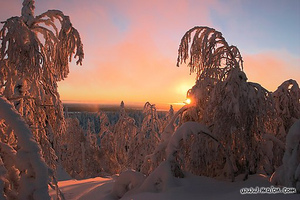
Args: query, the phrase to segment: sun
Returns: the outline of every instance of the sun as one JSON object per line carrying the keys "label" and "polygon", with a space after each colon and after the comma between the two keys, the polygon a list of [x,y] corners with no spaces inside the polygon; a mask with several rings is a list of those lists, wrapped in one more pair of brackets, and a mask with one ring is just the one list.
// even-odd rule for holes
{"label": "sun", "polygon": [[187,104],[191,104],[191,99],[189,98],[187,98],[185,102]]}

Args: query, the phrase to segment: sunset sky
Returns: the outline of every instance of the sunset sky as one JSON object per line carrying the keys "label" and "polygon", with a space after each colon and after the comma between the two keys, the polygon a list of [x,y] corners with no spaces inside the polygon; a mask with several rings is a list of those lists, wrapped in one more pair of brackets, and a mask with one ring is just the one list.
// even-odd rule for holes
{"label": "sunset sky", "polygon": [[[274,91],[283,81],[293,78],[300,84],[300,0],[216,0],[206,1],[194,0],[188,1],[138,0],[36,0],[35,4],[36,8],[35,12],[36,16],[50,9],[58,9],[70,16],[72,24],[80,32],[84,47],[85,58],[81,67],[71,63],[69,77],[59,83],[59,91],[63,102],[81,102],[119,104],[122,99],[127,104],[142,104],[147,101],[156,104],[159,109],[169,104],[181,103],[185,100],[186,92],[195,82],[195,74],[189,75],[189,70],[186,66],[176,67],[177,51],[181,38],[187,30],[195,26],[209,26],[221,32],[229,44],[237,46],[241,52],[244,60],[244,69],[249,81],[257,82],[269,90]],[[0,21],[4,21],[8,18],[14,16],[20,16],[23,0],[0,0]]]}

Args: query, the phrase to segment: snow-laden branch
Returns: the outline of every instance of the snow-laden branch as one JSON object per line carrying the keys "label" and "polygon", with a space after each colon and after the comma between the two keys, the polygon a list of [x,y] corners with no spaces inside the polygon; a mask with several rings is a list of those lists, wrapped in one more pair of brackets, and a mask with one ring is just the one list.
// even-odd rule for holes
{"label": "snow-laden branch", "polygon": [[17,143],[20,148],[17,152],[17,166],[21,173],[19,194],[18,195],[19,199],[29,199],[31,196],[35,199],[50,199],[48,192],[48,168],[42,158],[41,154],[41,150],[34,138],[25,121],[22,119],[20,115],[8,101],[2,97],[0,97],[0,119],[4,119],[6,123],[13,129],[15,134],[18,138],[18,143]]}
{"label": "snow-laden branch", "polygon": [[286,132],[287,132],[289,127],[298,119],[300,118],[300,91],[298,83],[294,80],[290,79],[283,82],[272,95],[274,98],[276,111],[282,120],[285,127]]}
{"label": "snow-laden branch", "polygon": [[[181,40],[178,51],[177,65],[184,63],[188,60],[188,67],[190,67],[190,73],[195,72],[197,75],[197,81],[201,74],[205,71],[210,73],[210,75],[218,75],[213,71],[220,69],[222,69],[226,71],[233,68],[238,68],[243,69],[243,62],[241,54],[236,46],[229,46],[224,38],[221,33],[212,28],[206,27],[199,27],[197,26],[187,31]],[[214,70],[208,70],[213,68]],[[221,62],[224,61],[224,63]]]}

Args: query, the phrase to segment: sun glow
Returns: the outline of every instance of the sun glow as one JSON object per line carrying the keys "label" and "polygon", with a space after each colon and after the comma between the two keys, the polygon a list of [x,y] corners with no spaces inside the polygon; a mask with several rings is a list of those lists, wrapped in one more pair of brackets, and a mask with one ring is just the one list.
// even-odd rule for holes
{"label": "sun glow", "polygon": [[187,98],[185,102],[187,104],[191,104],[191,99],[189,98]]}

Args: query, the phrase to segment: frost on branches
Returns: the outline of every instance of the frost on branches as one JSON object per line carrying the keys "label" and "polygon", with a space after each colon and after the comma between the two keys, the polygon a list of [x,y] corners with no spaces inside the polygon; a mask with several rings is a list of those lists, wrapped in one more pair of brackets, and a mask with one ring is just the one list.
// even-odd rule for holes
{"label": "frost on branches", "polygon": [[64,119],[62,106],[57,89],[57,82],[66,78],[69,72],[69,68],[68,63],[74,54],[77,59],[77,64],[81,64],[84,56],[82,43],[78,31],[72,27],[69,17],[64,15],[60,10],[50,10],[38,16],[34,15],[34,0],[23,0],[22,17],[12,17],[3,22],[3,26],[0,32],[1,45],[0,50],[0,95],[5,96],[15,107],[25,120],[31,130],[34,134],[37,141],[41,146],[43,156],[50,167],[55,168],[57,159],[56,154],[59,154],[60,149],[59,140],[65,129]]}

